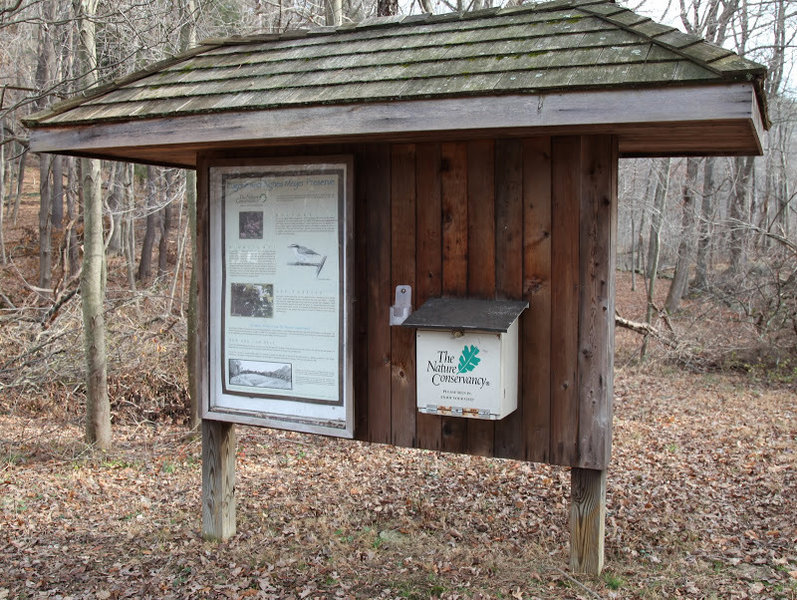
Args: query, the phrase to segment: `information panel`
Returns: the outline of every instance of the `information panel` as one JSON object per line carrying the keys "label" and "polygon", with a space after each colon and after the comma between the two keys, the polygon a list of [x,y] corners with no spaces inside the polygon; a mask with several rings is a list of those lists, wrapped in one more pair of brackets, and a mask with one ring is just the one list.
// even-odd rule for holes
{"label": "information panel", "polygon": [[240,166],[224,164],[210,167],[210,365],[211,391],[207,418],[349,437],[353,437],[353,403],[351,389],[349,278],[351,221],[351,160],[343,159]]}

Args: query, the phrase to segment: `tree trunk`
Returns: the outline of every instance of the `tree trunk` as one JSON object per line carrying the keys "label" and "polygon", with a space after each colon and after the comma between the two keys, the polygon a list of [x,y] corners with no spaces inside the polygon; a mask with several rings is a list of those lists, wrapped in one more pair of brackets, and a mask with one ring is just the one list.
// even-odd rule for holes
{"label": "tree trunk", "polygon": [[47,289],[51,288],[52,272],[52,221],[51,212],[52,190],[52,156],[43,152],[40,156],[40,183],[39,232],[39,275],[38,284],[40,288]]}
{"label": "tree trunk", "polygon": [[[197,198],[196,179],[196,171],[190,170],[186,172],[185,189],[190,236],[190,257],[191,273],[189,287],[187,314],[187,340],[186,355],[188,382],[189,406],[189,428],[193,430],[198,428],[201,422],[201,407],[199,401],[197,362],[197,282],[196,273],[197,267],[196,202]],[[196,31],[195,22],[192,16],[194,12],[194,0],[187,0],[185,6],[186,12],[190,11],[188,17],[183,20],[184,24],[181,29],[181,45],[183,51],[196,44]],[[280,19],[282,16],[282,6],[280,6]]]}
{"label": "tree trunk", "polygon": [[123,239],[124,252],[126,260],[128,285],[131,291],[136,291],[135,266],[135,250],[136,246],[135,223],[134,165],[127,163],[124,168],[124,196],[125,216],[124,223],[125,223]]}
{"label": "tree trunk", "polygon": [[160,278],[168,272],[168,258],[169,240],[170,232],[173,226],[173,207],[171,199],[171,190],[173,186],[173,171],[169,171],[166,175],[167,201],[160,211],[159,220],[159,225],[160,235],[158,251],[158,272]]}
{"label": "tree trunk", "polygon": [[110,238],[108,242],[108,251],[117,256],[122,254],[122,216],[124,212],[124,208],[121,199],[123,191],[123,171],[125,167],[125,163],[119,162],[115,162],[110,172],[110,180],[108,186],[108,199],[109,217],[111,225],[111,229]]}
{"label": "tree trunk", "polygon": [[78,239],[77,235],[78,211],[78,194],[77,190],[80,186],[78,170],[78,162],[75,158],[69,157],[67,165],[67,179],[68,183],[66,197],[66,203],[67,217],[69,225],[68,235],[67,256],[68,270],[70,275],[74,275],[79,270]]}
{"label": "tree trunk", "polygon": [[23,191],[25,171],[28,151],[24,149],[20,157],[18,170],[16,195],[13,209],[12,220],[14,226],[17,226],[17,219]]}
{"label": "tree trunk", "polygon": [[[51,285],[52,273],[52,216],[51,212],[53,189],[51,184],[52,180],[52,155],[40,153],[40,198],[39,221],[39,288],[49,289]],[[48,98],[45,91],[51,87],[55,68],[55,48],[51,29],[55,20],[54,0],[44,0],[41,4],[41,20],[38,31],[37,65],[35,75],[36,86],[42,92],[34,103],[38,111],[44,109],[48,103]]]}
{"label": "tree trunk", "polygon": [[143,241],[138,273],[138,280],[145,280],[151,276],[152,256],[155,238],[157,232],[159,228],[158,220],[160,212],[156,210],[157,202],[154,168],[151,166],[147,166],[147,206],[146,229]]}
{"label": "tree trunk", "polygon": [[748,212],[749,182],[753,164],[753,157],[736,157],[734,161],[734,175],[733,193],[729,200],[730,234],[729,238],[730,262],[729,269],[731,273],[737,274],[742,273],[746,265],[746,241],[748,230],[747,222]]}
{"label": "tree trunk", "polygon": [[107,389],[107,368],[104,315],[105,263],[102,214],[100,161],[92,159],[81,159],[82,181],[84,200],[84,253],[81,283],[84,329],[84,339],[87,367],[87,387],[86,391],[87,411],[86,435],[89,442],[101,449],[108,449],[111,444],[111,430],[110,407]]}
{"label": "tree trunk", "polygon": [[715,188],[714,173],[715,159],[709,156],[705,161],[704,167],[703,188],[701,198],[701,207],[699,223],[699,230],[697,246],[696,273],[692,286],[697,290],[707,290],[709,286],[708,274],[709,270],[709,256],[711,240],[711,233],[714,217],[714,198]]}
{"label": "tree trunk", "polygon": [[[657,160],[655,175],[655,183],[654,202],[651,214],[651,219],[650,232],[647,256],[648,260],[646,272],[646,276],[649,280],[654,277],[654,271],[658,269],[658,263],[660,244],[660,231],[663,217],[666,195],[669,183],[670,158],[666,158]],[[655,258],[655,269],[654,268],[654,256]]]}
{"label": "tree trunk", "polygon": [[51,213],[52,217],[51,220],[53,228],[61,229],[63,226],[63,199],[64,195],[63,180],[63,164],[64,156],[57,155],[53,157],[52,167],[53,185],[52,190]]}
{"label": "tree trunk", "polygon": [[686,292],[692,253],[695,217],[695,204],[694,200],[699,166],[699,158],[688,158],[686,165],[686,175],[683,187],[682,226],[675,272],[665,303],[665,310],[669,313],[673,313],[678,310],[681,300]]}
{"label": "tree trunk", "polygon": [[198,376],[197,369],[197,307],[197,241],[196,228],[197,214],[196,201],[197,197],[196,182],[196,174],[193,170],[186,173],[186,198],[191,240],[191,274],[189,288],[187,316],[187,354],[189,405],[189,426],[193,431],[201,422],[201,407],[199,401]]}
{"label": "tree trunk", "polygon": [[6,208],[5,199],[5,146],[4,142],[5,136],[5,119],[0,117],[0,264],[6,265],[7,261],[4,240],[4,216]]}
{"label": "tree trunk", "polygon": [[326,0],[326,14],[325,18],[327,26],[340,26],[342,23],[342,0]]}
{"label": "tree trunk", "polygon": [[[659,159],[654,197],[654,207],[651,219],[650,242],[650,248],[648,258],[648,279],[646,321],[647,325],[651,325],[655,308],[655,289],[659,264],[661,222],[670,179],[670,158]],[[640,353],[640,359],[645,360],[648,339],[646,335],[643,341]]]}
{"label": "tree trunk", "polygon": [[636,260],[635,231],[635,227],[636,223],[635,220],[636,216],[632,213],[631,222],[631,291],[636,291]]}
{"label": "tree trunk", "polygon": [[398,14],[398,0],[377,0],[377,16],[390,16]]}
{"label": "tree trunk", "polygon": [[[84,204],[84,255],[81,282],[85,350],[87,370],[86,393],[87,416],[86,423],[86,436],[89,443],[93,443],[100,449],[108,449],[111,444],[111,417],[107,386],[107,366],[104,317],[105,259],[103,236],[101,173],[100,161],[93,159],[81,159],[81,180]],[[87,87],[96,84],[96,45],[94,16],[98,0],[74,0],[80,35],[80,65],[85,75],[83,82]]]}

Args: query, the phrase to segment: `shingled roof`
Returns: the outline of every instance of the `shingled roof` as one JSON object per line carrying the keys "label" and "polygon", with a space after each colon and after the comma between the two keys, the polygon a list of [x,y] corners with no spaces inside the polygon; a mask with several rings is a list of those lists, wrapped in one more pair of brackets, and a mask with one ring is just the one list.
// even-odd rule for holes
{"label": "shingled roof", "polygon": [[637,90],[746,83],[752,88],[761,114],[752,117],[767,122],[761,86],[765,68],[722,48],[653,21],[607,0],[559,0],[549,3],[462,13],[369,19],[356,25],[207,41],[190,52],[88,92],[27,120],[30,128],[59,128],[212,114],[479,97],[526,96],[604,90]]}

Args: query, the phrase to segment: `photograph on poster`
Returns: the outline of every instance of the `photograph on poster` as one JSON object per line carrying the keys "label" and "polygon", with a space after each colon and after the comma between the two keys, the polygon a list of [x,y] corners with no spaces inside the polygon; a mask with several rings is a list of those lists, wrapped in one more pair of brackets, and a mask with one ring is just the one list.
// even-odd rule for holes
{"label": "photograph on poster", "polygon": [[274,313],[274,293],[272,284],[238,283],[231,283],[230,289],[231,303],[230,315],[234,317],[265,318],[272,318]]}
{"label": "photograph on poster", "polygon": [[241,211],[239,214],[239,239],[263,239],[263,211]]}
{"label": "photograph on poster", "polygon": [[212,235],[210,309],[211,331],[210,363],[212,386],[211,412],[216,416],[241,418],[289,428],[351,436],[353,432],[351,402],[349,301],[346,293],[351,257],[346,241],[350,226],[348,162],[327,163],[311,162],[303,164],[224,165],[210,168],[211,224]]}
{"label": "photograph on poster", "polygon": [[292,365],[288,363],[278,363],[229,359],[229,366],[228,371],[230,384],[261,388],[270,388],[290,390],[292,386]]}

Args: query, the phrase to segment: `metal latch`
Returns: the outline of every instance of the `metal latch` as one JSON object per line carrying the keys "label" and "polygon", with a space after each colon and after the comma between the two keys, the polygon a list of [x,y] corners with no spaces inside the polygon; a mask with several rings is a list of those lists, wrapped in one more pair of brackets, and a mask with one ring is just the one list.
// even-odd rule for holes
{"label": "metal latch", "polygon": [[395,290],[395,302],[390,309],[390,326],[401,325],[411,313],[412,309],[411,300],[412,293],[411,286],[407,285],[398,285]]}

